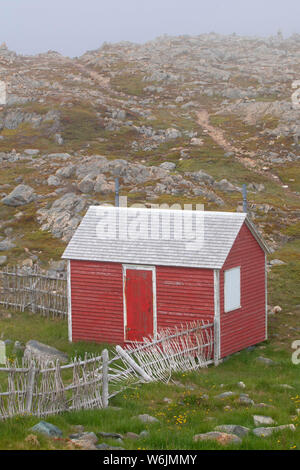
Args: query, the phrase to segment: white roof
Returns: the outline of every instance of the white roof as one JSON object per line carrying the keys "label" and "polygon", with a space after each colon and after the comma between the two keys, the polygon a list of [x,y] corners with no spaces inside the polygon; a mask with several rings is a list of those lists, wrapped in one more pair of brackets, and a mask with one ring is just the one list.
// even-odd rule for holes
{"label": "white roof", "polygon": [[135,208],[131,208],[104,206],[90,206],[82,221],[68,245],[63,255],[65,259],[117,262],[132,264],[176,266],[221,269],[242,226],[245,222],[264,251],[269,251],[260,235],[244,213],[182,210]]}

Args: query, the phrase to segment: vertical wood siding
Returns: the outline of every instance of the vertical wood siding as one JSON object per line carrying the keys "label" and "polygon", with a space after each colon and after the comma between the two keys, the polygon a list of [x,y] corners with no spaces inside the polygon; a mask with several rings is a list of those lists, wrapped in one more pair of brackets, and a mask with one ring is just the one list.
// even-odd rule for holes
{"label": "vertical wood siding", "polygon": [[[221,358],[247,347],[258,343],[264,340],[266,335],[265,326],[265,256],[264,252],[255,239],[246,225],[244,224],[241,229],[224,265],[220,273],[220,316],[221,338]],[[241,308],[225,313],[224,310],[224,271],[237,266],[241,266]]]}
{"label": "vertical wood siding", "polygon": [[89,341],[113,343],[121,343],[124,341],[123,320],[123,292],[122,265],[117,263],[79,261],[71,260],[71,267],[72,316],[72,325],[73,341]]}

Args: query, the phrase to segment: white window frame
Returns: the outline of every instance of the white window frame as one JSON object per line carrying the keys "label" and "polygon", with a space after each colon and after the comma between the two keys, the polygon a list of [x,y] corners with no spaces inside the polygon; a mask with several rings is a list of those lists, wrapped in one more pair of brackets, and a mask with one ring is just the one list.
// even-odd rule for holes
{"label": "white window frame", "polygon": [[142,265],[138,265],[122,264],[123,278],[123,318],[124,332],[123,330],[124,338],[124,342],[129,343],[134,342],[126,339],[127,315],[126,297],[125,293],[126,281],[126,273],[127,269],[132,270],[132,269],[141,270],[147,270],[152,271],[152,281],[153,303],[153,336],[155,340],[157,336],[157,311],[156,288],[156,267],[154,266]]}
{"label": "white window frame", "polygon": [[[226,313],[231,312],[237,310],[241,308],[241,267],[239,266],[237,266],[230,269],[224,271],[224,312]],[[239,270],[239,305],[229,306],[228,308],[228,303],[226,300],[228,295],[227,292],[227,286],[228,280],[226,284],[226,273],[227,273],[235,270]]]}

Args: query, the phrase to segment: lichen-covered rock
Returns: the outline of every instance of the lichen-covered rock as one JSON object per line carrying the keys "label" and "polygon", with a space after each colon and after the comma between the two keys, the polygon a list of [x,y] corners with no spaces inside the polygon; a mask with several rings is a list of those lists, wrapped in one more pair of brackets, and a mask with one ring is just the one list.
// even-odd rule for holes
{"label": "lichen-covered rock", "polygon": [[293,424],[286,424],[288,425],[283,425],[272,427],[260,427],[253,429],[253,432],[256,436],[261,437],[267,437],[271,436],[274,432],[276,432],[284,430],[288,430],[295,431],[296,429],[295,425]]}
{"label": "lichen-covered rock", "polygon": [[274,424],[275,422],[271,417],[258,415],[254,415],[253,417],[254,423],[257,427],[258,426],[263,424],[268,425]]}
{"label": "lichen-covered rock", "polygon": [[232,424],[233,425],[222,425],[215,427],[215,431],[219,431],[227,433],[236,435],[242,438],[243,437],[249,433],[250,429],[246,427]]}
{"label": "lichen-covered rock", "polygon": [[56,426],[50,423],[44,421],[40,421],[40,422],[31,428],[30,430],[34,432],[43,434],[50,437],[62,437],[63,435],[62,431]]}
{"label": "lichen-covered rock", "polygon": [[20,184],[8,195],[2,199],[2,203],[6,205],[15,207],[25,205],[30,203],[36,199],[36,195],[34,191],[30,186],[22,184]]}
{"label": "lichen-covered rock", "polygon": [[37,211],[37,217],[38,221],[41,225],[41,229],[44,230],[50,231],[55,237],[60,238],[64,241],[69,241],[77,228],[82,218],[81,213],[87,208],[87,201],[74,193],[67,193],[55,201],[49,209],[44,208]]}
{"label": "lichen-covered rock", "polygon": [[201,434],[198,434],[193,437],[194,442],[209,440],[213,440],[222,445],[237,444],[241,444],[242,442],[241,438],[234,434],[222,432],[214,431],[213,432],[209,432]]}

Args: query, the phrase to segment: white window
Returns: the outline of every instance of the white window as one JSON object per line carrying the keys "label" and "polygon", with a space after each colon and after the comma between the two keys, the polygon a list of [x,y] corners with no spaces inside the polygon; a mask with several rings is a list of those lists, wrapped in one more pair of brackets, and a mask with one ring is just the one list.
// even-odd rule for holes
{"label": "white window", "polygon": [[224,304],[225,312],[227,312],[240,308],[241,289],[240,282],[240,267],[236,267],[225,271],[224,286]]}

